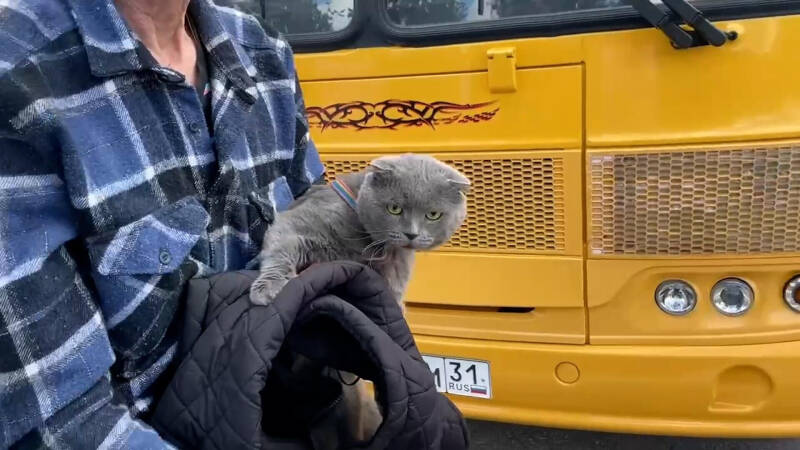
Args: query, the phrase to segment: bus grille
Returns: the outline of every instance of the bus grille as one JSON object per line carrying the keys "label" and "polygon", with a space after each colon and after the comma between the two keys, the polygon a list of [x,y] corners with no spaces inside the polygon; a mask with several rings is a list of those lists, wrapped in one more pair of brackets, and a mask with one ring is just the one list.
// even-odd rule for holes
{"label": "bus grille", "polygon": [[783,146],[776,148],[759,148],[716,151],[701,151],[592,155],[590,159],[591,216],[590,249],[595,255],[695,255],[800,252],[800,146]]}
{"label": "bus grille", "polygon": [[[564,227],[563,161],[559,158],[517,159],[457,159],[443,160],[467,176],[473,182],[468,198],[468,213],[464,224],[443,248],[451,250],[511,250],[531,253],[563,251],[565,243]],[[328,158],[325,162],[328,181],[337,174],[359,171],[366,167],[368,159],[335,160]]]}

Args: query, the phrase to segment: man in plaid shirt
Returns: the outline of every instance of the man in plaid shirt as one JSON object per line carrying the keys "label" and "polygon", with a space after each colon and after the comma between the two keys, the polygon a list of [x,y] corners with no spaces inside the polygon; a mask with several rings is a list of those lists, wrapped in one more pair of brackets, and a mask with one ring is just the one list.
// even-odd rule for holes
{"label": "man in plaid shirt", "polygon": [[62,448],[163,448],[169,445],[143,422],[162,384],[168,382],[181,316],[180,293],[188,279],[246,267],[256,257],[264,231],[276,213],[321,178],[323,169],[309,135],[292,55],[287,43],[263,30],[255,19],[204,0],[0,0],[0,449],[11,445]]}

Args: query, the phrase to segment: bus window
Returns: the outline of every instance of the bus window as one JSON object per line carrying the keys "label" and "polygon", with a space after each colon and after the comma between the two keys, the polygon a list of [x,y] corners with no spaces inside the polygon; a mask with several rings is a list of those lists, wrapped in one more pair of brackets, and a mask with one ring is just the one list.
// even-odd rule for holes
{"label": "bus window", "polygon": [[457,0],[431,1],[408,0],[387,0],[386,6],[389,20],[399,26],[412,26],[484,21],[525,16],[570,12],[582,10],[601,9],[617,7],[627,5],[623,0],[576,0],[572,1],[552,0]]}
{"label": "bus window", "polygon": [[256,17],[272,28],[286,35],[321,33],[333,33],[346,29],[353,20],[354,0],[227,0],[221,1],[217,0],[218,4],[233,7]]}

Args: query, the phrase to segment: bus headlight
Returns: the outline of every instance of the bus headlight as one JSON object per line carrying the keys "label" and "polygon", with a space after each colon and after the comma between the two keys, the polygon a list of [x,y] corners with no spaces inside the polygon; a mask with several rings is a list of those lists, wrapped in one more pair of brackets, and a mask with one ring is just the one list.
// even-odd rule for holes
{"label": "bus headlight", "polygon": [[712,288],[711,299],[713,304],[719,312],[729,316],[735,316],[742,315],[750,309],[754,301],[754,295],[753,291],[747,283],[739,279],[733,278],[729,278],[720,281]]}
{"label": "bus headlight", "polygon": [[688,283],[678,280],[669,280],[661,283],[657,288],[655,294],[655,300],[660,309],[669,314],[674,315],[683,315],[687,314],[693,310],[697,301],[697,297],[695,291]]}
{"label": "bus headlight", "polygon": [[785,288],[784,293],[784,299],[787,304],[790,308],[796,312],[800,312],[800,276],[796,276],[788,282]]}

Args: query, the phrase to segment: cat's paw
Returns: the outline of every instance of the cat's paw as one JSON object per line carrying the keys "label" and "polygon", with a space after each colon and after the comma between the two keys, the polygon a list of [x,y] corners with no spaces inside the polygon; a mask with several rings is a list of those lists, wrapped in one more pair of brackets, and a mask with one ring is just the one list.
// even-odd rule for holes
{"label": "cat's paw", "polygon": [[283,288],[287,284],[288,280],[282,279],[272,279],[260,278],[255,280],[250,289],[250,299],[253,304],[264,306],[270,304],[273,300]]}

